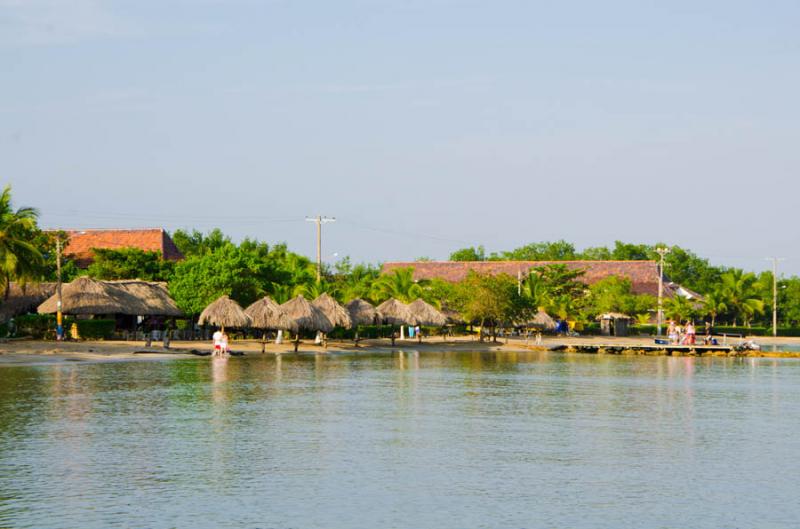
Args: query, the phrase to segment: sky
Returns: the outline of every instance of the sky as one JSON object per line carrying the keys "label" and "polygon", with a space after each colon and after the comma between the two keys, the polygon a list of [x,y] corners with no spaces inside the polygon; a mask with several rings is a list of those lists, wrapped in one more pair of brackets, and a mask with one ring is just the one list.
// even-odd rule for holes
{"label": "sky", "polygon": [[496,0],[182,1],[0,0],[0,183],[12,185],[15,205],[38,207],[42,226],[53,228],[160,227],[208,230],[218,227],[234,237],[287,243],[292,251],[315,256],[315,227],[304,218],[320,214],[338,219],[323,228],[323,258],[327,263],[349,255],[355,262],[446,258],[455,249],[478,244],[497,252],[537,241],[566,239],[580,248],[624,242],[677,244],[721,264],[759,270],[772,266],[763,258],[778,255],[784,273],[800,274],[800,252],[797,207],[800,190],[800,30],[800,4],[796,1],[518,1]]}

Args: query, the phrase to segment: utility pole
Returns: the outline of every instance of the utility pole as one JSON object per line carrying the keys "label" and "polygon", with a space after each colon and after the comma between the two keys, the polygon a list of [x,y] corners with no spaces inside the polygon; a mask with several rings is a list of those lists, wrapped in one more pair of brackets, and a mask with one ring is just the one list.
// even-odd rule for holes
{"label": "utility pole", "polygon": [[321,282],[322,260],[322,245],[321,241],[322,223],[335,222],[336,219],[332,217],[324,217],[319,215],[315,217],[306,217],[305,221],[316,223],[316,231],[317,237],[316,241],[317,253],[317,283]]}
{"label": "utility pole", "polygon": [[772,327],[773,337],[777,337],[777,271],[778,261],[782,261],[782,258],[774,257],[764,259],[769,260],[773,261],[773,292],[772,323]]}
{"label": "utility pole", "polygon": [[658,295],[657,322],[657,335],[662,336],[663,310],[663,301],[664,259],[666,254],[670,253],[670,249],[665,247],[660,247],[655,249],[660,257],[659,272]]}
{"label": "utility pole", "polygon": [[57,341],[61,341],[64,337],[63,326],[62,303],[62,289],[61,266],[61,240],[58,232],[56,235],[56,255],[57,277],[56,296],[57,294]]}

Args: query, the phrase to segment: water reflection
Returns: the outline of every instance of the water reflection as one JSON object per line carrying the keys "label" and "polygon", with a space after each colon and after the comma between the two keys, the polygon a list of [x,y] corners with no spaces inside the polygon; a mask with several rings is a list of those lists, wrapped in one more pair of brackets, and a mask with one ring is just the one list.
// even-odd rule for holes
{"label": "water reflection", "polygon": [[[554,354],[545,352],[496,353],[404,350],[382,355],[299,354],[172,361],[0,368],[0,527],[442,527],[555,526],[570,527],[749,526],[792,527],[800,513],[793,499],[800,449],[800,361],[755,358],[629,357]],[[738,500],[744,483],[750,483],[747,503]]]}

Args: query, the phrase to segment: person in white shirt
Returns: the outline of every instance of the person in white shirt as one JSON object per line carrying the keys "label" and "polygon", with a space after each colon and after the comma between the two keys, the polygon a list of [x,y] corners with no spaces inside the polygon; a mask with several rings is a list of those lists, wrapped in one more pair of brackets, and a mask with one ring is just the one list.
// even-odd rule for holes
{"label": "person in white shirt", "polygon": [[219,330],[214,332],[212,337],[213,341],[213,355],[215,356],[221,354],[222,348],[223,333]]}

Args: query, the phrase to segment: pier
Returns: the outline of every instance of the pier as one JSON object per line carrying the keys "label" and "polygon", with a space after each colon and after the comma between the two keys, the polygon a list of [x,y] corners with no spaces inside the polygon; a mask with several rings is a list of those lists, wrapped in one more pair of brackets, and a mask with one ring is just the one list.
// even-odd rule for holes
{"label": "pier", "polygon": [[747,356],[751,351],[738,351],[731,345],[705,345],[701,344],[687,345],[641,344],[603,343],[570,343],[568,344],[560,344],[549,347],[550,351],[597,354],[634,355],[694,356]]}

